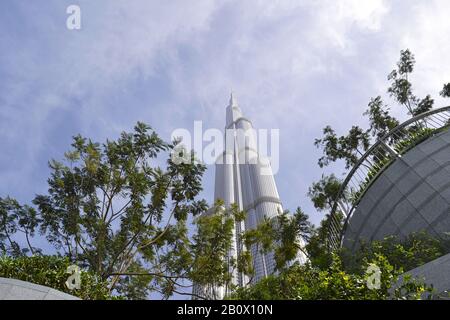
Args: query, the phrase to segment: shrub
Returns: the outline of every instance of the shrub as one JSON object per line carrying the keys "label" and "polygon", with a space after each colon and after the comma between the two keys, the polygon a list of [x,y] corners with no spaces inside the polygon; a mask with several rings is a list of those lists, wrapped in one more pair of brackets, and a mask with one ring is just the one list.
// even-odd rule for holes
{"label": "shrub", "polygon": [[95,300],[116,299],[120,297],[113,297],[109,292],[106,281],[101,280],[100,277],[92,273],[81,270],[81,289],[69,290],[65,284],[70,274],[66,273],[68,267],[72,264],[68,258],[57,256],[37,255],[32,257],[23,256],[15,258],[4,256],[0,256],[0,277],[11,278],[29,282],[49,287],[78,297],[87,300]]}

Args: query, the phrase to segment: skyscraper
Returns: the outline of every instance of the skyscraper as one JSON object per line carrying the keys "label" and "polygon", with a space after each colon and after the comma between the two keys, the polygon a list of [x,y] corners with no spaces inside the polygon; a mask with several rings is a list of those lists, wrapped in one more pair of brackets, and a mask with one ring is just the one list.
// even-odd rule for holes
{"label": "skyscraper", "polygon": [[[250,120],[244,117],[232,93],[226,111],[226,119],[224,149],[222,155],[218,157],[215,167],[215,183],[214,200],[222,199],[226,208],[235,203],[240,210],[245,210],[247,214],[246,220],[235,224],[235,235],[245,230],[253,229],[266,218],[273,218],[283,211],[269,160],[258,153],[256,134]],[[243,275],[234,270],[232,276],[232,280],[235,285],[242,286],[254,283],[275,271],[274,253],[262,254],[257,247],[247,248],[251,252],[255,274],[252,279],[248,279]],[[225,288],[202,288],[194,284],[193,292],[211,298],[221,298],[228,293]],[[238,238],[234,235],[232,247],[229,253],[229,258],[236,258],[240,251],[244,249]],[[298,260],[302,263],[307,259],[303,254],[299,254]]]}

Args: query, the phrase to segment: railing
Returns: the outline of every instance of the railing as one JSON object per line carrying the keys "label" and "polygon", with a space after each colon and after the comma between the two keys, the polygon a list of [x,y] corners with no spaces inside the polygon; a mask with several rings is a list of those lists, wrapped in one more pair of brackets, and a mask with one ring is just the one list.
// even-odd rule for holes
{"label": "railing", "polygon": [[329,245],[332,250],[340,248],[342,245],[343,237],[349,221],[359,202],[371,185],[384,170],[394,161],[407,151],[432,135],[446,128],[450,127],[450,106],[442,108],[428,111],[406,121],[393,129],[371,146],[352,168],[341,186],[336,199],[331,210],[331,214],[328,227],[329,235],[328,237]]}

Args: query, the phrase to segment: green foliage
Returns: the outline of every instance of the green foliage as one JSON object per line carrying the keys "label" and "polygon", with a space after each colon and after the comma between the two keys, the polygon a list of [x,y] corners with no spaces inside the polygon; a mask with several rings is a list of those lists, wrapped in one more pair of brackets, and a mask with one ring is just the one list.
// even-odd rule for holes
{"label": "green foliage", "polygon": [[340,254],[343,260],[346,270],[350,272],[362,274],[364,271],[361,266],[372,260],[378,255],[385,256],[389,262],[396,270],[405,271],[411,270],[426,263],[436,259],[443,255],[448,253],[450,247],[448,242],[441,239],[437,239],[429,235],[425,231],[411,234],[401,241],[397,237],[393,236],[386,237],[385,239],[368,243],[363,242],[356,252],[349,252],[343,248]]}
{"label": "green foliage", "polygon": [[[306,247],[310,261],[304,265],[295,264],[288,268],[282,269],[279,274],[270,276],[260,281],[253,286],[239,289],[228,298],[235,299],[261,299],[265,300],[278,299],[330,300],[339,299],[351,300],[382,299],[422,299],[426,293],[431,298],[434,293],[431,286],[409,276],[404,276],[403,281],[399,281],[399,276],[405,272],[435,259],[449,252],[450,244],[448,240],[436,239],[424,232],[412,234],[402,241],[394,237],[388,237],[383,240],[362,244],[356,252],[350,252],[344,249],[334,253],[327,251],[326,244],[329,216],[322,221],[320,228],[315,229]],[[374,289],[368,286],[368,281],[372,274],[367,270],[373,264],[381,270],[379,288]]]}
{"label": "green foliage", "polygon": [[[308,236],[310,227],[307,216],[299,209],[292,218],[287,212],[279,213],[278,219],[267,219],[261,222],[256,229],[238,233],[237,226],[245,220],[247,214],[235,205],[225,209],[220,201],[206,215],[207,202],[195,198],[201,190],[201,177],[206,167],[197,162],[192,154],[183,152],[183,160],[192,160],[179,162],[171,156],[168,160],[165,169],[151,165],[159,154],[176,150],[177,146],[163,142],[147,125],[138,122],[133,133],[123,133],[118,140],[100,144],[80,136],[74,137],[72,149],[66,152],[63,161],[50,161],[51,176],[48,181],[48,194],[36,196],[33,202],[37,209],[21,205],[11,198],[0,199],[0,248],[3,254],[13,257],[23,257],[28,254],[36,254],[41,251],[29,244],[28,248],[21,248],[14,238],[19,231],[32,238],[37,230],[53,245],[58,253],[87,271],[99,276],[111,293],[129,299],[145,299],[150,292],[159,292],[165,299],[178,292],[178,288],[185,285],[184,280],[192,281],[205,287],[224,286],[231,292],[235,289],[231,279],[234,272],[244,273],[251,281],[254,271],[250,248],[256,248],[262,255],[274,251],[278,268],[284,268],[302,248],[299,236]],[[193,217],[197,230],[193,237],[189,235],[187,224],[189,216]],[[236,259],[228,255],[233,248],[239,252]],[[237,244],[233,242],[235,232],[238,239]]]}
{"label": "green foliage", "polygon": [[[48,180],[48,194],[37,195],[33,201],[37,209],[21,205],[10,199],[0,199],[0,252],[16,257],[29,253],[34,254],[40,251],[29,243],[27,248],[20,248],[13,235],[19,232],[26,234],[27,241],[38,230],[55,248],[57,252],[83,268],[99,275],[104,281],[108,281],[111,292],[129,294],[131,298],[145,298],[150,291],[163,291],[168,295],[172,294],[177,286],[168,280],[179,274],[185,274],[191,266],[191,261],[186,253],[189,242],[186,224],[188,216],[195,216],[207,210],[206,201],[195,199],[202,189],[201,179],[206,167],[195,160],[193,154],[186,154],[183,158],[191,161],[174,162],[170,154],[164,169],[154,164],[158,156],[167,154],[175,149],[175,145],[165,142],[146,124],[138,122],[132,133],[124,133],[115,141],[108,140],[102,144],[90,140],[79,135],[73,138],[72,149],[66,152],[62,161],[50,160],[49,165],[52,174]],[[137,271],[144,273],[139,280],[131,279],[128,273]]]}
{"label": "green foliage", "polygon": [[337,199],[342,182],[333,174],[327,176],[322,175],[321,179],[317,182],[314,182],[308,191],[308,195],[313,203],[315,208],[320,211],[330,210]]}
{"label": "green foliage", "polygon": [[[347,273],[343,268],[342,264],[338,256],[333,256],[332,261],[329,267],[325,269],[320,269],[309,264],[303,265],[295,265],[284,271],[280,274],[267,277],[255,285],[251,287],[239,289],[236,294],[230,297],[231,299],[266,300],[290,299],[303,300],[355,300],[406,299],[419,299],[423,293],[432,291],[432,289],[421,283],[411,281],[407,281],[399,287],[393,288],[393,284],[397,281],[399,274],[383,255],[377,255],[371,262],[379,267],[381,271],[380,284],[380,289],[370,289],[367,285],[369,274],[360,275]],[[368,264],[363,267],[367,268]]]}
{"label": "green foliage", "polygon": [[[194,254],[193,265],[188,277],[211,294],[217,293],[212,288],[223,286],[228,294],[235,292],[238,288],[232,282],[232,275],[236,272],[243,274],[249,279],[248,284],[252,281],[254,274],[253,258],[250,253],[250,248],[263,254],[274,252],[277,270],[283,270],[297,258],[299,250],[304,252],[304,240],[309,238],[312,232],[312,224],[308,221],[308,217],[299,207],[292,216],[288,211],[280,213],[272,219],[266,219],[260,222],[256,228],[243,231],[236,227],[246,219],[246,213],[233,204],[227,210],[223,205],[223,201],[218,200],[215,205],[207,214],[196,218],[195,222],[197,229],[192,246]],[[233,243],[233,233],[238,239],[237,243]],[[236,255],[236,259],[229,255],[233,250]]]}
{"label": "green foliage", "polygon": [[[310,264],[314,267],[321,269],[329,268],[332,262],[333,254],[330,248],[329,241],[330,235],[329,233],[331,228],[330,226],[332,217],[327,213],[323,219],[322,219],[318,228],[313,228],[311,236],[305,247],[308,254]],[[337,210],[334,220],[336,224],[342,226],[343,222],[343,215]]]}
{"label": "green foliage", "polygon": [[91,272],[81,270],[81,284],[80,289],[69,290],[65,284],[70,274],[66,273],[68,267],[72,264],[67,257],[53,256],[44,256],[38,255],[30,257],[23,256],[14,258],[6,256],[0,256],[0,277],[12,278],[37,284],[53,288],[59,290],[86,300],[94,300],[117,299],[121,297],[113,297],[110,295],[107,282],[102,280],[99,276]]}
{"label": "green foliage", "polygon": [[[278,275],[272,275],[262,280],[253,286],[239,289],[235,294],[230,296],[231,299],[260,299],[264,300],[277,299],[332,300],[401,299],[421,299],[424,293],[433,294],[432,287],[408,276],[404,277],[403,282],[399,283],[399,277],[404,271],[409,270],[435,259],[448,252],[448,246],[443,242],[433,238],[425,233],[412,234],[402,242],[392,237],[370,243],[363,246],[356,252],[350,253],[344,250],[338,254],[326,253],[325,247],[317,248],[320,236],[327,237],[322,233],[328,230],[325,219],[322,224],[306,247],[309,253],[310,263],[303,265],[296,264],[284,270]],[[378,289],[369,288],[367,283],[371,275],[367,270],[370,265],[376,265],[380,270],[380,285]]]}
{"label": "green foliage", "polygon": [[430,110],[433,107],[434,101],[428,94],[423,100],[418,99],[412,92],[412,85],[409,80],[409,76],[413,71],[415,60],[414,56],[409,49],[401,50],[400,55],[400,59],[397,65],[397,69],[394,69],[389,75],[387,79],[391,81],[391,85],[388,89],[389,94],[401,105],[406,107],[410,115],[415,116]]}
{"label": "green foliage", "polygon": [[391,85],[388,89],[389,94],[396,99],[396,101],[402,105],[406,106],[411,115],[413,111],[411,104],[416,102],[416,97],[412,93],[411,87],[412,87],[411,83],[408,80],[408,75],[412,73],[415,62],[414,55],[407,49],[405,50],[401,50],[400,55],[400,60],[397,64],[397,69],[394,69],[388,76],[388,80],[391,80]]}
{"label": "green foliage", "polygon": [[390,131],[399,125],[399,121],[393,117],[389,113],[389,106],[385,105],[379,95],[375,98],[371,98],[371,99],[368,105],[368,109],[362,114],[368,117],[370,126],[369,131],[373,137],[380,139]]}
{"label": "green foliage", "polygon": [[[408,136],[406,136],[396,141],[393,147],[394,150],[401,155],[405,153],[433,135],[448,129],[449,127],[448,126],[437,129],[422,127],[414,127],[410,128]],[[353,204],[357,204],[364,193],[368,188],[385,169],[389,166],[393,159],[387,157],[381,158],[373,159],[373,165],[368,170],[364,181],[359,186],[358,190],[353,191],[350,195],[345,197]],[[318,183],[324,183],[320,181]]]}
{"label": "green foliage", "polygon": [[444,85],[442,91],[440,91],[440,95],[443,97],[450,97],[450,83],[448,83]]}
{"label": "green foliage", "polygon": [[[34,236],[37,227],[40,222],[40,220],[35,210],[28,206],[22,206],[15,200],[8,197],[4,199],[0,197],[0,254],[7,254],[14,257],[17,257],[25,255],[29,253],[34,254],[40,252],[40,249],[32,246],[29,239]],[[25,235],[27,246],[22,248],[17,241],[15,241],[13,236],[18,233]]]}
{"label": "green foliage", "polygon": [[417,116],[430,110],[431,110],[434,104],[434,99],[432,99],[430,95],[427,95],[426,97],[417,103],[417,107],[413,110],[412,116]]}
{"label": "green foliage", "polygon": [[[216,286],[228,287],[230,291],[234,289],[231,282],[232,276],[229,271],[229,265],[232,269],[237,267],[237,261],[232,260],[228,255],[232,244],[233,232],[235,228],[235,222],[234,217],[240,217],[235,206],[230,210],[225,209],[221,202],[218,202],[214,208],[214,210],[211,214],[198,217],[195,222],[197,228],[197,232],[194,236],[194,240],[193,249],[195,256],[190,277],[195,283],[206,288],[212,288]],[[247,270],[245,271],[252,272],[243,266],[241,266],[242,271]]]}
{"label": "green foliage", "polygon": [[[156,291],[156,289],[160,287],[162,281],[161,280],[162,277],[159,277],[148,274],[148,269],[144,267],[141,263],[137,261],[133,261],[127,270],[127,274],[122,276],[116,287],[116,291],[121,293],[122,299],[133,300],[137,300],[144,299],[149,292]],[[152,285],[152,280],[158,283],[155,289]]]}
{"label": "green foliage", "polygon": [[401,140],[397,142],[394,146],[394,150],[400,154],[403,154],[428,138],[432,135],[440,131],[441,130],[429,128],[412,128],[409,133],[408,137]]}
{"label": "green foliage", "polygon": [[353,191],[348,198],[352,204],[357,204],[360,200],[364,193],[368,188],[384,170],[385,170],[392,160],[393,159],[387,158],[383,158],[374,163],[370,168],[367,173],[364,181],[359,184],[359,188]]}
{"label": "green foliage", "polygon": [[358,158],[362,155],[361,150],[366,151],[369,146],[369,137],[368,133],[357,126],[352,127],[346,136],[338,136],[330,126],[328,126],[323,129],[323,138],[315,140],[314,145],[318,148],[322,148],[324,155],[318,160],[318,164],[321,168],[330,164],[338,160],[344,160],[345,162],[346,169],[350,168],[357,162]]}
{"label": "green foliage", "polygon": [[274,247],[274,254],[276,265],[276,269],[281,270],[288,266],[291,261],[294,261],[300,251],[307,256],[308,254],[304,247],[304,243],[310,240],[313,232],[313,226],[309,221],[308,215],[303,212],[301,208],[297,208],[294,214],[290,215],[289,211],[284,212],[275,218],[274,229],[274,237],[273,241],[276,245]]}

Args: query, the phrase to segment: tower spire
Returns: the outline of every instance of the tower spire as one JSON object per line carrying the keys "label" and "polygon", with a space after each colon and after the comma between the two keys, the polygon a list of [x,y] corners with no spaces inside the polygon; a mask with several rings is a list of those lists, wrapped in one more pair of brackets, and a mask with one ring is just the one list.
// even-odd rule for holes
{"label": "tower spire", "polygon": [[226,127],[227,127],[242,116],[242,114],[234,94],[231,90],[230,96],[229,103],[226,109]]}
{"label": "tower spire", "polygon": [[229,105],[232,106],[237,106],[237,102],[233,94],[233,92],[232,90],[230,94],[230,98]]}

